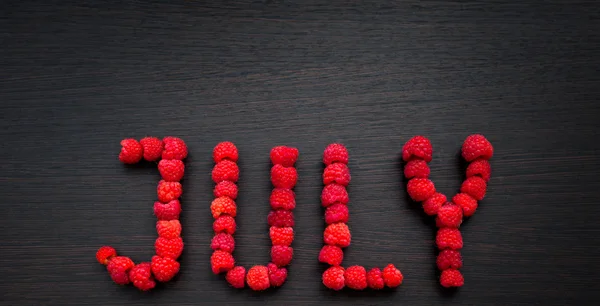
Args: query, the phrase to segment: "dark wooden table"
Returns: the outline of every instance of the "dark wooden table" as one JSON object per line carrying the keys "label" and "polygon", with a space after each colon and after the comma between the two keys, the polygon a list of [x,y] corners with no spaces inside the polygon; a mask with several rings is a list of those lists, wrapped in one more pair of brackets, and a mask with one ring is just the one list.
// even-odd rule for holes
{"label": "dark wooden table", "polygon": [[[0,288],[2,305],[108,305],[289,304],[368,305],[497,304],[584,305],[599,303],[600,239],[600,141],[599,137],[600,99],[600,13],[596,1],[329,1],[163,1],[162,5],[135,1],[108,4],[97,1],[3,1],[0,5],[0,157],[1,225]],[[236,257],[243,266],[267,263],[269,246],[266,221],[270,188],[268,151],[277,144],[299,147],[295,255],[285,287],[263,293],[230,289],[222,277],[210,272],[212,147],[225,139],[239,146],[241,173]],[[433,243],[435,224],[407,196],[398,155],[404,142],[418,133],[430,137],[435,149],[431,175],[439,190],[450,195],[457,191],[465,173],[458,154],[463,140],[471,133],[484,133],[496,148],[488,194],[474,217],[463,225],[466,286],[455,292],[443,291],[438,284]],[[158,174],[155,165],[124,167],[117,159],[122,137],[181,136],[190,148],[184,183],[182,224],[185,246],[178,278],[147,294],[113,284],[103,267],[94,261],[97,247],[108,243],[137,262],[151,258],[155,233],[152,211]],[[332,142],[342,142],[350,149],[353,180],[350,186],[352,243],[346,252],[345,265],[380,266],[395,262],[405,274],[405,283],[398,291],[332,292],[321,286],[322,265],[317,262],[324,226],[320,198],[323,147]]]}

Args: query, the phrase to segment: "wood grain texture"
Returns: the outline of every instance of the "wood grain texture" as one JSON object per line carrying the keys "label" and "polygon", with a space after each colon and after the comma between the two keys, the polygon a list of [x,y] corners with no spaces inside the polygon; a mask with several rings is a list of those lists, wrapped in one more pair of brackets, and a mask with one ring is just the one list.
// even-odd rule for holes
{"label": "wood grain texture", "polygon": [[[0,154],[1,226],[0,288],[2,305],[182,305],[213,304],[252,305],[272,304],[385,305],[471,304],[476,305],[581,305],[599,303],[600,213],[600,145],[599,141],[600,81],[600,12],[596,1],[200,1],[118,1],[3,1],[0,5]],[[268,262],[267,218],[270,187],[268,152],[272,146],[284,144],[299,147],[295,255],[286,286],[263,294],[230,289],[221,277],[212,275],[209,264],[212,220],[208,209],[212,196],[210,151],[221,140],[235,141],[241,153],[241,172],[236,258],[245,266]],[[461,184],[464,168],[457,153],[466,135],[483,132],[496,147],[488,195],[475,216],[463,225],[466,286],[453,294],[440,289],[436,279],[433,224],[407,196],[398,157],[402,144],[417,133],[429,136],[435,148],[432,175],[438,189],[452,196]],[[136,261],[149,260],[155,235],[152,207],[158,175],[154,165],[126,167],[117,162],[120,138],[175,135],[186,139],[190,150],[184,183],[182,224],[186,247],[181,260],[182,270],[177,279],[147,294],[114,285],[93,256],[98,247],[108,243]],[[324,267],[317,262],[324,226],[319,203],[322,149],[334,140],[345,143],[350,151],[353,180],[349,189],[353,243],[346,253],[345,265],[374,266],[395,262],[405,274],[405,283],[398,291],[330,293],[319,282]]]}

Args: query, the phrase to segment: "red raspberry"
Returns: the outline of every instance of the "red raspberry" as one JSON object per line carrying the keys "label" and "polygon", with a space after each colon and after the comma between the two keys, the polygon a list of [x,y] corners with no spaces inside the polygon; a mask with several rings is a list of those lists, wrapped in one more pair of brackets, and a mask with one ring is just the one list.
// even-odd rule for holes
{"label": "red raspberry", "polygon": [[424,160],[418,159],[417,159],[407,162],[404,168],[404,174],[407,179],[410,179],[414,177],[419,178],[429,178],[430,173],[430,169],[426,162]]}
{"label": "red raspberry", "polygon": [[230,270],[234,267],[235,263],[233,256],[229,253],[221,250],[215,250],[211,257],[211,264],[212,272],[215,274],[226,272]]}
{"label": "red raspberry", "polygon": [[456,269],[460,269],[462,266],[462,257],[459,251],[455,250],[447,249],[443,250],[438,254],[436,263],[439,270]]}
{"label": "red raspberry", "polygon": [[184,244],[181,237],[169,239],[158,237],[155,243],[155,247],[156,255],[162,257],[171,258],[175,260],[180,256],[183,250]]}
{"label": "red raspberry", "polygon": [[403,147],[402,152],[402,157],[404,161],[409,161],[415,159],[422,159],[429,163],[432,159],[432,155],[433,149],[430,140],[423,136],[415,136],[408,141]]}
{"label": "red raspberry", "polygon": [[474,160],[478,158],[489,160],[493,155],[493,148],[490,142],[482,135],[478,134],[474,134],[467,137],[464,142],[462,148],[462,155],[465,160],[469,162]]}
{"label": "red raspberry", "polygon": [[344,248],[349,246],[351,242],[351,236],[350,231],[347,225],[343,223],[335,223],[327,226],[324,232],[324,240],[325,244],[330,245],[338,246]]}
{"label": "red raspberry", "polygon": [[162,159],[158,164],[158,168],[159,172],[163,179],[163,180],[171,182],[176,182],[180,181],[183,177],[184,173],[184,167],[185,169],[184,163],[180,160],[168,160]]}
{"label": "red raspberry", "polygon": [[346,204],[349,202],[349,197],[348,193],[346,189],[343,185],[335,184],[328,184],[323,188],[321,196],[321,202],[324,208],[335,203]]}
{"label": "red raspberry", "polygon": [[388,264],[383,270],[383,276],[386,287],[393,288],[397,287],[402,284],[403,280],[403,276],[399,269],[398,269],[392,264]]}
{"label": "red raspberry", "polygon": [[458,228],[462,222],[463,213],[461,207],[448,202],[441,207],[438,212],[436,221],[437,227],[447,227]]}
{"label": "red raspberry", "polygon": [[169,182],[162,180],[160,180],[157,189],[158,198],[160,202],[165,203],[169,203],[170,201],[177,200],[181,196],[182,192],[182,185],[178,182]]}
{"label": "red raspberry", "polygon": [[211,211],[214,218],[218,218],[222,214],[227,214],[233,217],[235,217],[237,213],[237,207],[235,201],[228,197],[220,197],[213,200],[211,204]]}
{"label": "red raspberry", "polygon": [[445,195],[436,192],[433,195],[423,202],[423,206],[424,212],[428,215],[432,216],[437,214],[442,205],[446,203],[447,199]]}
{"label": "red raspberry", "polygon": [[238,150],[236,146],[231,142],[225,141],[227,142],[222,142],[218,144],[215,147],[213,151],[213,160],[214,160],[216,164],[225,159],[227,159],[234,162],[237,162],[238,158]]}
{"label": "red raspberry", "polygon": [[322,276],[322,282],[327,288],[332,289],[337,291],[343,289],[345,285],[345,277],[344,279],[345,269],[340,266],[332,266],[325,271]]}
{"label": "red raspberry", "polygon": [[274,287],[278,287],[282,286],[285,282],[287,278],[288,273],[286,268],[278,268],[276,264],[271,263],[270,262],[267,266],[269,273],[270,286]]}
{"label": "red raspberry", "polygon": [[372,268],[367,274],[367,281],[369,288],[377,290],[382,289],[383,289],[385,285],[382,273],[380,269],[378,268]]}
{"label": "red raspberry", "polygon": [[222,160],[213,167],[212,174],[212,178],[213,182],[218,183],[225,181],[237,182],[239,178],[239,170],[238,166],[235,162],[228,160]]}
{"label": "red raspberry", "polygon": [[234,251],[235,247],[235,241],[233,236],[229,234],[225,233],[218,233],[212,238],[211,243],[211,248],[214,250],[221,250],[226,252],[231,253]]}
{"label": "red raspberry", "polygon": [[230,198],[234,200],[237,198],[238,194],[238,188],[236,184],[230,181],[220,181],[215,187],[214,192],[213,192],[215,197],[220,197],[225,196]]}
{"label": "red raspberry", "polygon": [[290,147],[284,146],[276,146],[271,149],[270,154],[270,159],[274,165],[279,164],[285,167],[292,167],[296,162],[298,158],[299,152],[297,148]]}
{"label": "red raspberry", "polygon": [[345,285],[350,288],[356,290],[363,290],[368,286],[367,281],[367,277],[365,268],[361,266],[351,266],[346,269],[344,275]]}
{"label": "red raspberry", "polygon": [[163,149],[163,143],[160,139],[153,137],[145,137],[139,141],[143,148],[143,158],[147,161],[155,161],[161,158]]}
{"label": "red raspberry", "polygon": [[410,179],[407,185],[407,190],[409,195],[414,201],[419,202],[426,200],[435,194],[436,190],[434,185],[432,181],[428,179],[418,178]]}
{"label": "red raspberry", "polygon": [[122,256],[115,256],[108,262],[107,269],[111,277],[114,282],[120,285],[127,285],[130,281],[128,275],[129,270],[135,266],[134,262],[128,257]]}
{"label": "red raspberry", "polygon": [[439,250],[450,249],[457,250],[463,248],[463,241],[462,236],[459,230],[455,228],[440,228],[437,232],[436,239],[436,243]]}
{"label": "red raspberry", "polygon": [[487,186],[486,181],[482,178],[475,176],[466,179],[463,183],[460,189],[461,193],[465,193],[477,200],[482,200],[486,193]]}
{"label": "red raspberry", "polygon": [[248,285],[252,290],[259,291],[265,290],[270,287],[269,272],[267,267],[261,265],[257,265],[249,269],[246,277],[246,281]]}
{"label": "red raspberry", "polygon": [[464,279],[460,271],[453,269],[450,269],[442,271],[440,279],[440,283],[443,287],[447,288],[454,287],[460,287],[464,285]]}
{"label": "red raspberry", "polygon": [[103,246],[97,251],[96,256],[97,261],[101,264],[106,265],[107,265],[112,257],[117,256],[117,252],[116,251],[113,247],[107,246]]}
{"label": "red raspberry", "polygon": [[172,220],[168,221],[158,221],[156,225],[157,232],[159,236],[168,239],[174,239],[180,237],[181,232],[182,228],[180,222],[177,220]]}
{"label": "red raspberry", "polygon": [[120,161],[126,164],[134,164],[140,161],[143,155],[143,148],[141,144],[137,140],[133,139],[125,139],[120,142],[122,147],[119,156]]}
{"label": "red raspberry", "polygon": [[218,233],[223,232],[232,235],[235,233],[236,229],[236,223],[234,218],[228,215],[221,215],[214,221],[213,225],[213,229],[215,233]]}
{"label": "red raspberry", "polygon": [[294,239],[294,232],[292,227],[279,227],[271,226],[270,229],[270,237],[273,245],[277,245],[290,246]]}
{"label": "red raspberry", "polygon": [[166,282],[170,280],[179,272],[180,267],[180,263],[171,258],[165,258],[158,256],[153,256],[151,262],[151,266],[152,272],[156,280],[160,282]]}
{"label": "red raspberry", "polygon": [[478,201],[473,198],[469,195],[464,193],[460,193],[456,195],[455,195],[452,200],[455,204],[461,207],[463,211],[463,216],[468,217],[472,216],[475,212],[478,206]]}
{"label": "red raspberry", "polygon": [[275,264],[280,267],[287,266],[291,262],[293,255],[293,248],[287,246],[281,245],[274,245],[271,249],[271,261]]}
{"label": "red raspberry", "polygon": [[147,291],[155,287],[156,283],[153,279],[151,271],[151,265],[148,261],[137,265],[132,268],[129,272],[129,278],[135,287],[143,291]]}
{"label": "red raspberry", "polygon": [[245,287],[245,283],[246,271],[244,267],[242,266],[235,266],[235,267],[228,271],[226,275],[226,279],[227,281],[232,287],[240,289]]}
{"label": "red raspberry", "polygon": [[329,164],[325,169],[323,173],[323,182],[325,186],[332,183],[336,183],[344,186],[348,185],[351,179],[350,171],[346,164],[338,163]]}
{"label": "red raspberry", "polygon": [[349,155],[347,150],[344,145],[337,143],[333,143],[328,145],[324,151],[323,158],[323,162],[327,165],[338,162],[344,164],[348,164],[349,159]]}
{"label": "red raspberry", "polygon": [[325,221],[327,224],[338,223],[338,222],[347,223],[349,218],[349,213],[348,208],[346,205],[342,204],[335,204],[328,207],[327,208],[325,212]]}
{"label": "red raspberry", "polygon": [[164,145],[164,149],[162,155],[162,159],[172,160],[174,159],[178,160],[182,160],[186,158],[188,153],[187,147],[185,143],[182,139],[174,137],[165,137],[163,140]]}
{"label": "red raspberry", "polygon": [[284,227],[293,227],[295,222],[294,221],[294,216],[292,211],[279,209],[279,210],[271,210],[267,218],[269,226]]}
{"label": "red raspberry", "polygon": [[273,210],[280,209],[289,210],[293,210],[296,204],[295,201],[295,193],[290,189],[276,188],[272,190],[270,197],[270,203]]}
{"label": "red raspberry", "polygon": [[468,178],[474,176],[478,176],[484,179],[486,182],[489,181],[491,174],[491,166],[489,162],[487,160],[483,159],[479,159],[475,160],[469,164],[466,170],[466,177]]}
{"label": "red raspberry", "polygon": [[341,265],[344,256],[343,251],[342,249],[336,246],[324,245],[321,250],[318,258],[319,262],[326,263],[333,266]]}
{"label": "red raspberry", "polygon": [[181,212],[181,206],[179,200],[173,200],[165,204],[164,204],[159,201],[155,202],[153,208],[155,216],[160,220],[169,220],[178,219]]}
{"label": "red raspberry", "polygon": [[275,164],[271,169],[271,181],[273,185],[277,188],[292,189],[296,185],[297,181],[297,177],[298,177],[296,168],[292,167],[285,167],[280,164]]}

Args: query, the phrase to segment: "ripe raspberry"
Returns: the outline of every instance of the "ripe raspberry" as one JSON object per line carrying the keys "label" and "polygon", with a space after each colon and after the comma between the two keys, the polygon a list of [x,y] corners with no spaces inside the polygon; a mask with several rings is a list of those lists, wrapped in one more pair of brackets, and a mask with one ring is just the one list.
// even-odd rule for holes
{"label": "ripe raspberry", "polygon": [[271,226],[270,229],[270,237],[273,245],[277,245],[290,246],[294,239],[294,232],[292,227],[279,227]]}
{"label": "ripe raspberry", "polygon": [[267,218],[269,226],[284,227],[293,227],[295,222],[294,221],[294,216],[292,211],[279,209],[279,210],[271,210]]}
{"label": "ripe raspberry", "polygon": [[157,232],[159,236],[168,239],[174,239],[180,237],[181,232],[182,228],[180,222],[177,220],[172,220],[168,221],[158,221],[156,225]]}
{"label": "ripe raspberry", "polygon": [[343,289],[345,285],[345,279],[344,277],[345,273],[345,269],[340,266],[332,266],[325,271],[322,276],[322,282],[327,288],[332,289],[337,291]]}
{"label": "ripe raspberry", "polygon": [[213,229],[215,233],[222,233],[220,232],[226,233],[232,235],[235,233],[236,229],[236,223],[234,218],[228,215],[220,215],[213,223]]}
{"label": "ripe raspberry", "polygon": [[346,204],[349,202],[349,197],[348,193],[346,189],[343,185],[335,184],[328,184],[323,188],[321,196],[321,202],[323,207],[327,207],[335,203]]}
{"label": "ripe raspberry", "polygon": [[287,273],[288,273],[286,268],[278,268],[276,264],[270,263],[267,266],[269,273],[270,286],[274,287],[278,287],[282,286],[285,282],[287,278]]}
{"label": "ripe raspberry", "polygon": [[324,240],[325,244],[330,245],[338,246],[344,248],[349,246],[351,242],[351,236],[350,231],[347,225],[343,223],[335,223],[327,226],[324,232]]}
{"label": "ripe raspberry", "polygon": [[214,160],[216,164],[225,159],[227,159],[234,162],[237,162],[238,158],[238,150],[236,146],[231,142],[225,141],[227,142],[222,142],[218,144],[215,147],[213,151],[213,160]]}
{"label": "ripe raspberry", "polygon": [[448,202],[441,207],[438,212],[436,221],[437,227],[445,227],[458,228],[462,222],[463,213],[461,207],[452,203]]}
{"label": "ripe raspberry", "polygon": [[285,167],[292,167],[296,162],[298,158],[299,152],[297,148],[290,147],[284,146],[276,146],[271,149],[270,154],[270,159],[274,165],[279,164]]}
{"label": "ripe raspberry", "polygon": [[178,160],[182,160],[186,158],[188,153],[187,147],[185,143],[182,139],[174,137],[166,137],[163,139],[164,149],[162,155],[162,159],[172,160],[174,159]]}
{"label": "ripe raspberry", "polygon": [[269,271],[267,267],[261,265],[257,265],[249,269],[246,277],[246,281],[249,287],[253,290],[257,291],[261,291],[270,288]]}
{"label": "ripe raspberry", "polygon": [[384,281],[387,287],[392,288],[398,287],[398,286],[402,284],[403,280],[403,276],[399,269],[398,269],[392,264],[388,264],[383,270],[383,275]]}
{"label": "ripe raspberry", "polygon": [[122,256],[115,256],[108,262],[107,269],[111,277],[114,282],[120,285],[127,285],[130,281],[128,275],[129,270],[135,266],[134,262],[128,257]]}
{"label": "ripe raspberry", "polygon": [[161,203],[169,203],[170,201],[177,200],[181,196],[182,192],[182,185],[178,182],[169,182],[162,180],[160,180],[157,189],[158,198]]}
{"label": "ripe raspberry", "polygon": [[120,144],[122,147],[119,156],[120,161],[126,164],[134,164],[140,161],[143,155],[143,148],[141,144],[137,140],[133,139],[125,139],[120,142]]}
{"label": "ripe raspberry", "polygon": [[334,266],[341,265],[344,256],[343,251],[342,249],[336,246],[324,245],[321,250],[318,258],[319,262],[326,263],[332,266]]}
{"label": "ripe raspberry", "polygon": [[212,272],[215,274],[226,272],[230,270],[234,267],[235,263],[233,256],[229,253],[221,250],[215,250],[211,256],[211,264]]}
{"label": "ripe raspberry", "polygon": [[237,206],[235,202],[231,198],[225,197],[220,197],[213,200],[210,207],[214,219],[218,218],[222,214],[227,214],[233,217],[235,217],[237,213]]}
{"label": "ripe raspberry", "polygon": [[487,186],[486,181],[482,178],[475,176],[466,179],[463,183],[460,189],[461,193],[465,193],[477,200],[482,200],[486,193]]}
{"label": "ripe raspberry", "polygon": [[235,241],[233,236],[229,234],[225,233],[218,233],[212,238],[211,242],[211,246],[212,250],[221,250],[226,252],[231,253],[234,251],[235,247]]}
{"label": "ripe raspberry", "polygon": [[165,181],[172,182],[176,182],[180,181],[183,177],[184,173],[184,167],[185,169],[184,163],[180,160],[168,160],[162,159],[158,164],[158,169],[161,176]]}
{"label": "ripe raspberry", "polygon": [[155,287],[156,283],[153,279],[151,272],[151,265],[149,262],[146,262],[135,265],[129,272],[129,278],[135,287],[143,291],[147,291]]}
{"label": "ripe raspberry", "polygon": [[464,279],[460,271],[453,269],[450,269],[442,271],[440,278],[440,283],[443,287],[447,288],[454,287],[460,287],[464,285]]}
{"label": "ripe raspberry", "polygon": [[239,170],[238,166],[235,162],[228,160],[222,160],[213,167],[212,174],[212,178],[213,182],[218,183],[225,181],[237,182],[239,178]]}
{"label": "ripe raspberry", "polygon": [[178,219],[181,212],[181,206],[179,200],[173,200],[165,204],[164,204],[159,201],[155,202],[153,208],[155,216],[160,220],[171,220]]}
{"label": "ripe raspberry", "polygon": [[423,206],[424,212],[428,215],[432,216],[437,214],[442,205],[446,203],[447,199],[445,195],[436,192],[433,195],[423,202]]}
{"label": "ripe raspberry", "polygon": [[292,189],[296,185],[298,176],[296,168],[292,167],[285,167],[280,164],[275,164],[271,169],[271,181],[273,185],[277,188]]}
{"label": "ripe raspberry", "polygon": [[473,198],[469,195],[465,193],[460,193],[456,195],[455,195],[452,200],[455,204],[461,207],[463,211],[463,216],[468,217],[472,216],[475,212],[478,206],[478,201]]}
{"label": "ripe raspberry", "polygon": [[473,161],[469,164],[466,170],[466,177],[468,178],[474,176],[478,176],[482,178],[487,182],[489,181],[491,174],[491,167],[490,163],[486,160],[481,158]]}
{"label": "ripe raspberry", "polygon": [[235,267],[228,271],[226,275],[226,279],[227,281],[232,287],[240,289],[245,287],[245,283],[246,271],[244,267],[242,266],[235,266]]}
{"label": "ripe raspberry", "polygon": [[323,182],[325,186],[332,183],[336,183],[344,186],[348,185],[351,179],[350,171],[346,164],[340,163],[335,163],[328,165],[325,169],[323,173]]}
{"label": "ripe raspberry", "polygon": [[323,157],[323,161],[325,165],[329,165],[333,163],[340,162],[338,163],[348,164],[349,156],[348,152],[344,145],[337,143],[333,143],[328,145],[324,151]]}
{"label": "ripe raspberry", "polygon": [[479,158],[483,159],[488,160],[493,156],[493,148],[490,142],[482,135],[478,134],[474,134],[467,137],[464,142],[462,148],[462,155],[465,160],[469,162]]}
{"label": "ripe raspberry", "polygon": [[293,255],[293,248],[287,246],[281,245],[274,245],[271,249],[271,261],[275,264],[280,267],[287,266],[291,262]]}
{"label": "ripe raspberry", "polygon": [[162,257],[171,258],[175,260],[180,256],[183,250],[184,244],[181,237],[170,239],[160,237],[156,239],[155,246],[156,255]]}
{"label": "ripe raspberry", "polygon": [[152,272],[156,280],[160,282],[166,282],[170,280],[179,272],[180,267],[180,263],[171,258],[165,258],[158,256],[153,256],[151,262],[151,266]]}
{"label": "ripe raspberry", "polygon": [[215,187],[214,192],[213,192],[215,197],[220,197],[225,196],[230,198],[234,200],[237,198],[238,194],[238,188],[236,184],[230,181],[220,181]]}
{"label": "ripe raspberry", "polygon": [[372,268],[367,274],[367,281],[369,288],[378,290],[383,289],[385,285],[382,272],[379,268]]}
{"label": "ripe raspberry", "polygon": [[403,147],[402,152],[402,157],[404,161],[409,161],[415,159],[422,159],[429,163],[432,159],[432,155],[433,149],[430,140],[423,136],[415,136],[408,141]]}
{"label": "ripe raspberry", "polygon": [[273,210],[280,209],[288,210],[292,210],[296,207],[295,197],[295,193],[290,189],[276,188],[272,190],[270,197],[270,203]]}
{"label": "ripe raspberry", "polygon": [[404,168],[404,174],[407,179],[410,179],[414,177],[417,178],[428,178],[430,174],[430,169],[426,162],[424,160],[418,159],[417,159],[407,162]]}
{"label": "ripe raspberry", "polygon": [[327,208],[325,212],[325,221],[327,224],[338,223],[338,222],[347,223],[349,218],[349,213],[348,208],[346,205],[342,204],[335,204],[328,207]]}
{"label": "ripe raspberry", "polygon": [[434,185],[432,181],[428,179],[418,178],[410,179],[407,185],[407,190],[409,195],[413,200],[417,202],[421,202],[426,200],[435,194],[436,190]]}
{"label": "ripe raspberry", "polygon": [[155,161],[161,158],[163,149],[163,143],[160,139],[153,137],[145,137],[139,141],[143,148],[143,158],[147,161]]}
{"label": "ripe raspberry", "polygon": [[344,275],[345,281],[345,285],[350,288],[356,290],[362,290],[366,288],[368,284],[367,283],[367,277],[365,268],[361,266],[351,266],[346,269]]}
{"label": "ripe raspberry", "polygon": [[463,248],[463,241],[462,236],[459,230],[455,228],[440,228],[437,232],[436,239],[436,243],[439,250],[450,249],[457,250]]}
{"label": "ripe raspberry", "polygon": [[96,256],[97,261],[101,264],[106,265],[107,265],[112,257],[117,256],[117,253],[115,249],[109,246],[103,246],[97,251]]}
{"label": "ripe raspberry", "polygon": [[462,266],[462,257],[459,251],[448,249],[443,250],[438,254],[436,263],[439,270],[456,269],[460,269]]}

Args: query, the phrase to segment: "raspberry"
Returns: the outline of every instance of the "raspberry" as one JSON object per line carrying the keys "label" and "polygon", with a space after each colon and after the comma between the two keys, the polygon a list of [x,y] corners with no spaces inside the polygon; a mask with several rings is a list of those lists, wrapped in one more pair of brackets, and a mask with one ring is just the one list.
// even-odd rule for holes
{"label": "raspberry", "polygon": [[231,253],[234,251],[235,247],[235,241],[232,235],[225,233],[218,233],[212,238],[211,242],[211,246],[212,250],[221,250],[226,252]]}
{"label": "raspberry", "polygon": [[213,223],[213,229],[215,233],[218,233],[223,232],[232,235],[235,233],[236,229],[236,223],[234,218],[228,215],[220,215]]}
{"label": "raspberry", "polygon": [[342,204],[335,204],[328,207],[327,208],[325,212],[325,221],[327,224],[338,223],[338,222],[347,223],[349,218],[349,213],[348,208],[346,205]]}
{"label": "raspberry", "polygon": [[475,212],[478,206],[478,201],[473,198],[469,195],[464,193],[460,193],[456,195],[455,195],[452,200],[455,204],[461,207],[463,211],[463,216],[468,217],[472,216]]}
{"label": "raspberry", "polygon": [[177,200],[181,196],[182,192],[182,185],[178,182],[169,182],[162,180],[160,180],[157,189],[158,198],[160,202],[165,203],[169,203],[170,201]]}
{"label": "raspberry", "polygon": [[270,203],[273,210],[280,209],[289,210],[293,210],[296,204],[295,201],[295,193],[290,189],[276,188],[272,190],[270,197]]}
{"label": "raspberry", "polygon": [[324,208],[335,203],[346,204],[349,202],[349,197],[348,193],[346,189],[343,185],[335,184],[328,184],[323,188],[321,196],[321,202]]}
{"label": "raspberry", "polygon": [[163,143],[160,139],[153,137],[145,137],[139,141],[143,148],[143,158],[147,161],[155,161],[161,158],[163,149]]}
{"label": "raspberry", "polygon": [[125,139],[120,142],[120,144],[122,147],[119,156],[120,161],[126,164],[134,164],[140,161],[143,155],[143,148],[141,144],[137,140],[133,139]]}
{"label": "raspberry", "polygon": [[410,179],[407,185],[407,190],[409,195],[414,201],[419,202],[426,200],[435,194],[436,190],[434,185],[432,181],[428,179],[418,178]]}
{"label": "raspberry", "polygon": [[155,216],[160,220],[171,220],[178,219],[181,212],[181,206],[179,200],[173,200],[165,204],[164,204],[159,201],[155,202],[153,208]]}
{"label": "raspberry", "polygon": [[157,232],[159,236],[168,239],[174,239],[180,237],[181,232],[182,228],[180,222],[177,220],[172,220],[168,221],[158,221],[156,225]]}
{"label": "raspberry", "polygon": [[286,167],[280,164],[275,164],[271,169],[271,181],[273,185],[277,188],[292,189],[296,185],[297,181],[297,170],[293,167]]}
{"label": "raspberry", "polygon": [[335,223],[327,226],[324,232],[324,240],[325,244],[330,245],[338,246],[342,248],[348,247],[351,242],[351,235],[349,229],[347,225],[343,223]]}
{"label": "raspberry", "polygon": [[213,160],[214,160],[216,164],[225,159],[227,159],[234,162],[237,162],[238,158],[238,150],[236,146],[231,142],[225,141],[227,142],[222,142],[218,144],[215,147],[213,151]]}
{"label": "raspberry", "polygon": [[345,285],[350,288],[356,290],[362,290],[366,288],[368,284],[367,283],[367,277],[365,268],[361,266],[351,266],[346,269],[344,275]]}
{"label": "raspberry", "polygon": [[450,269],[442,271],[440,278],[440,283],[443,287],[447,288],[454,287],[460,287],[464,285],[464,279],[460,271],[453,269]]}
{"label": "raspberry", "polygon": [[415,159],[422,159],[427,162],[430,162],[432,159],[432,155],[433,149],[430,140],[423,136],[415,136],[408,141],[403,147],[402,152],[402,157],[404,161],[409,161]]}
{"label": "raspberry", "polygon": [[187,147],[185,143],[182,139],[174,137],[165,137],[163,140],[164,145],[164,149],[162,155],[162,159],[173,160],[171,159],[181,160],[186,159],[188,152]]}
{"label": "raspberry", "polygon": [[278,268],[277,265],[276,265],[272,263],[268,263],[267,267],[269,271],[269,276],[270,286],[274,287],[278,287],[282,286],[285,282],[287,278],[287,273],[288,273],[286,268]]}
{"label": "raspberry", "polygon": [[299,152],[297,148],[290,147],[284,146],[276,146],[271,149],[270,154],[270,159],[274,165],[279,164],[285,167],[292,167],[296,162],[298,158]]}
{"label": "raspberry", "polygon": [[162,257],[171,258],[175,260],[180,256],[183,250],[184,245],[181,237],[170,239],[160,237],[156,239],[155,246],[156,255]]}
{"label": "raspberry", "polygon": [[348,185],[351,179],[350,171],[346,164],[339,163],[335,163],[327,166],[323,173],[323,182],[325,186],[332,183],[336,183],[344,186]]}
{"label": "raspberry", "polygon": [[322,281],[325,286],[330,289],[336,290],[340,290],[344,288],[345,284],[345,277],[344,279],[345,272],[344,268],[340,266],[332,266],[325,271],[322,276]]}
{"label": "raspberry", "polygon": [[180,181],[183,177],[184,173],[184,167],[185,169],[184,163],[180,160],[168,160],[162,159],[158,164],[158,169],[160,174],[165,181],[172,182],[176,182]]}
{"label": "raspberry", "polygon": [[244,267],[242,266],[235,266],[235,267],[228,271],[226,275],[226,279],[227,281],[232,287],[240,289],[240,288],[244,288],[245,284],[246,271]]}
{"label": "raspberry", "polygon": [[213,167],[212,174],[212,178],[213,182],[218,183],[225,181],[237,182],[239,178],[239,170],[238,166],[235,162],[228,160],[222,160]]}
{"label": "raspberry", "polygon": [[447,227],[458,228],[462,222],[463,213],[461,207],[448,202],[441,207],[438,212],[437,215],[436,223],[438,227]]}
{"label": "raspberry", "polygon": [[333,163],[337,162],[345,164],[348,164],[349,156],[347,149],[341,144],[337,143],[333,143],[328,145],[324,151],[323,160],[324,164],[329,165]]}
{"label": "raspberry", "polygon": [[215,250],[211,256],[211,264],[212,272],[215,274],[226,272],[230,270],[234,267],[235,262],[233,257],[230,253],[220,250]]}
{"label": "raspberry", "polygon": [[153,256],[151,262],[151,266],[152,272],[156,280],[160,282],[166,282],[170,280],[179,272],[180,267],[180,263],[171,258],[165,258],[158,256]]}
{"label": "raspberry", "polygon": [[443,250],[438,254],[436,263],[439,270],[456,269],[460,269],[462,266],[462,257],[459,251],[448,249]]}
{"label": "raspberry", "polygon": [[213,192],[215,197],[220,197],[225,196],[230,198],[234,200],[237,198],[238,192],[238,188],[236,184],[230,181],[220,181],[215,187],[214,192]]}
{"label": "raspberry", "polygon": [[464,142],[462,148],[462,155],[465,160],[469,162],[479,158],[483,159],[488,160],[493,156],[493,148],[490,142],[482,135],[478,134],[474,134],[467,137]]}
{"label": "raspberry", "polygon": [[383,289],[385,284],[381,270],[378,268],[372,268],[367,274],[367,281],[369,288],[379,290],[379,289]]}
{"label": "raspberry", "polygon": [[275,264],[280,267],[286,266],[291,262],[293,255],[293,248],[287,246],[281,245],[274,245],[271,249],[271,261]]}
{"label": "raspberry", "polygon": [[383,276],[386,287],[393,288],[397,287],[402,284],[403,278],[403,276],[401,272],[392,264],[388,264],[383,270]]}
{"label": "raspberry", "polygon": [[462,236],[459,230],[455,228],[440,228],[437,232],[436,239],[436,243],[439,250],[450,249],[457,250],[463,248],[463,241]]}
{"label": "raspberry", "polygon": [[218,218],[222,214],[227,214],[233,217],[235,217],[237,213],[237,206],[235,202],[231,198],[227,197],[220,197],[213,200],[211,204],[211,211],[214,218]]}
{"label": "raspberry", "polygon": [[277,245],[290,246],[293,241],[294,237],[294,232],[292,227],[277,227],[271,226],[270,229],[270,237],[273,245]]}
{"label": "raspberry", "polygon": [[491,166],[489,162],[487,160],[483,159],[479,159],[475,160],[469,164],[466,170],[466,176],[467,178],[475,176],[478,176],[484,179],[486,182],[489,181],[491,174]]}
{"label": "raspberry", "polygon": [[120,285],[127,285],[130,281],[128,275],[129,270],[135,266],[134,262],[128,257],[122,256],[115,256],[108,262],[107,269],[111,277],[114,282]]}
{"label": "raspberry", "polygon": [[261,291],[270,288],[269,271],[267,267],[261,265],[257,265],[249,269],[246,277],[246,281],[249,287],[253,290],[257,291]]}
{"label": "raspberry", "polygon": [[423,206],[424,212],[428,215],[432,216],[437,214],[442,205],[447,202],[447,200],[446,196],[440,193],[434,193],[433,195],[423,202]]}
{"label": "raspberry", "polygon": [[326,263],[332,266],[342,265],[341,264],[343,260],[344,254],[342,249],[336,246],[324,245],[321,250],[318,258],[319,262]]}
{"label": "raspberry", "polygon": [[477,200],[482,200],[486,193],[487,186],[486,181],[482,178],[475,176],[466,179],[463,183],[460,189],[461,193],[465,193]]}
{"label": "raspberry", "polygon": [[405,166],[404,169],[404,174],[407,179],[410,179],[414,177],[419,178],[428,178],[430,174],[430,169],[426,162],[424,160],[418,159],[417,159],[409,161]]}
{"label": "raspberry", "polygon": [[293,227],[295,222],[294,221],[294,216],[292,211],[287,210],[283,210],[279,209],[281,210],[271,210],[267,218],[269,226],[284,227]]}
{"label": "raspberry", "polygon": [[129,272],[129,278],[135,287],[143,291],[147,291],[155,287],[156,283],[153,279],[151,272],[151,265],[148,261],[137,265],[132,268]]}
{"label": "raspberry", "polygon": [[101,264],[106,265],[107,265],[112,257],[117,256],[117,253],[115,249],[109,246],[103,246],[97,251],[96,256],[97,261]]}

